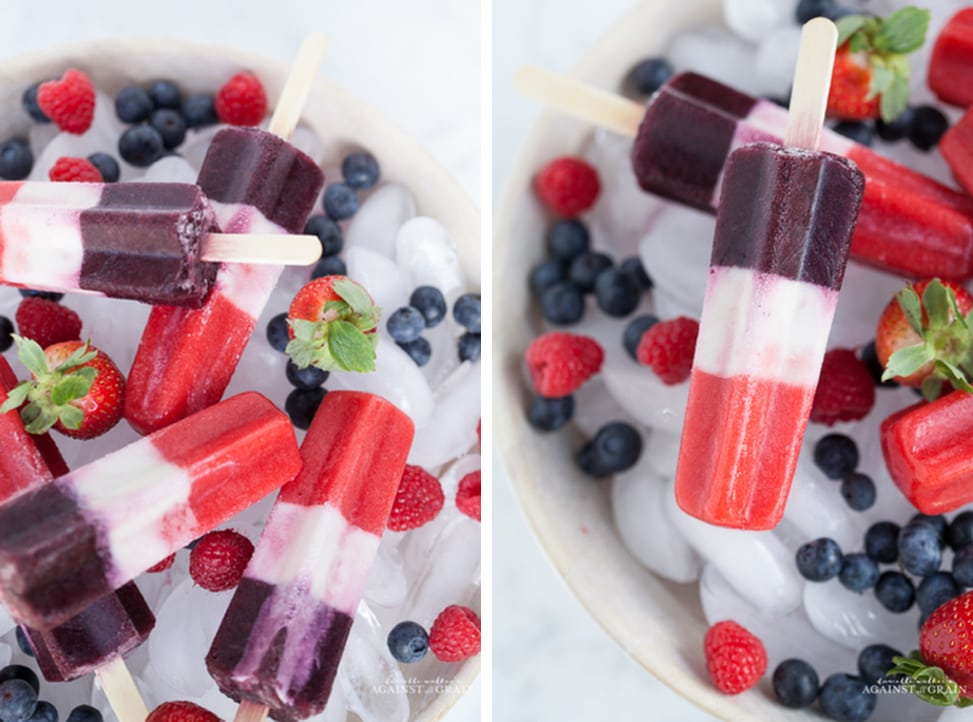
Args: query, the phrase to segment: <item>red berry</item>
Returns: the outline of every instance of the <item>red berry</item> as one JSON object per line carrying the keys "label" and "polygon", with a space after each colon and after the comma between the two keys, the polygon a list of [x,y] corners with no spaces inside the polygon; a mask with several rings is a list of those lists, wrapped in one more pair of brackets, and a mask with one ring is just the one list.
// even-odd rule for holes
{"label": "red berry", "polygon": [[176,701],[172,702],[165,702],[153,710],[144,722],[221,722],[220,718],[213,713],[193,703],[186,701]]}
{"label": "red berry", "polygon": [[969,691],[965,696],[973,696],[973,642],[970,638],[970,631],[973,627],[973,592],[969,591],[946,602],[931,613],[921,627],[919,638],[919,652],[926,665],[940,667],[948,677]]}
{"label": "red berry", "polygon": [[26,297],[20,302],[15,315],[16,326],[20,335],[35,340],[42,349],[61,342],[79,340],[83,323],[77,313],[60,303],[39,297]]}
{"label": "red berry", "polygon": [[396,495],[387,525],[391,531],[406,531],[420,527],[437,517],[444,505],[445,497],[438,479],[419,466],[406,465]]}
{"label": "red berry", "polygon": [[757,685],[767,668],[767,654],[761,640],[733,620],[723,620],[713,625],[707,630],[704,640],[704,650],[708,672],[717,689],[727,694],[738,694]]}
{"label": "red berry", "polygon": [[58,159],[48,172],[50,181],[60,182],[73,181],[99,183],[103,182],[103,177],[96,167],[90,161],[85,158],[71,157],[65,156]]}
{"label": "red berry", "polygon": [[458,509],[465,514],[477,521],[481,521],[481,472],[478,470],[465,475],[460,481],[456,497],[456,504]]}
{"label": "red berry", "polygon": [[873,381],[866,365],[849,349],[832,349],[825,354],[809,420],[830,426],[839,421],[849,421],[862,419],[870,412],[875,400],[875,391]]}
{"label": "red berry", "polygon": [[210,532],[200,538],[191,551],[190,555],[189,572],[195,583],[206,590],[215,592],[231,589],[237,586],[254,551],[254,546],[246,537],[233,530],[221,530]]}
{"label": "red berry", "polygon": [[445,662],[458,662],[463,661],[479,653],[481,648],[480,619],[472,610],[465,606],[453,605],[443,610],[437,617],[429,631],[429,648],[438,660]]}
{"label": "red berry", "polygon": [[637,348],[637,357],[640,362],[651,367],[663,383],[670,385],[681,383],[689,378],[700,324],[696,320],[686,317],[678,317],[673,319],[656,323],[645,332]]}
{"label": "red berry", "polygon": [[600,370],[604,359],[604,351],[594,339],[584,336],[560,332],[551,332],[537,338],[531,343],[526,352],[526,362],[532,382],[538,394],[550,398],[558,398],[567,396],[573,393],[589,378]]}
{"label": "red berry", "polygon": [[163,559],[151,567],[147,569],[147,573],[158,573],[170,569],[173,565],[177,554],[173,553]]}
{"label": "red berry", "polygon": [[218,116],[222,122],[234,125],[247,126],[254,126],[259,124],[265,117],[268,105],[265,89],[260,81],[253,73],[241,72],[229,79],[217,92],[214,105]]}
{"label": "red berry", "polygon": [[574,218],[593,206],[600,193],[600,183],[597,170],[581,158],[565,156],[551,161],[541,169],[535,179],[535,189],[543,203],[555,214],[564,218]]}
{"label": "red berry", "polygon": [[54,80],[43,83],[38,87],[37,102],[42,111],[63,131],[75,134],[81,134],[87,131],[91,125],[93,119],[95,103],[95,91],[93,83],[85,73],[75,69],[67,69],[60,80]]}

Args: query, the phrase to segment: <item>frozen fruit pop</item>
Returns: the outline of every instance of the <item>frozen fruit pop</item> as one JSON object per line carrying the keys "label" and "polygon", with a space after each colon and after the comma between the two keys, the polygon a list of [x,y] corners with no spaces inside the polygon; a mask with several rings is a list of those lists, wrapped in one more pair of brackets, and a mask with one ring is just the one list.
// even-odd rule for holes
{"label": "frozen fruit pop", "polygon": [[[969,108],[959,121],[949,128],[940,141],[939,148],[942,155],[946,160],[958,182],[973,196],[973,108]],[[973,74],[970,81],[973,82]]]}
{"label": "frozen fruit pop", "polygon": [[260,708],[260,720],[267,709],[272,718],[286,722],[304,719],[320,712],[325,707],[356,610],[390,512],[412,442],[414,427],[408,416],[382,397],[360,392],[333,391],[324,398],[300,450],[305,464],[299,476],[282,488],[252,558],[235,593],[207,656],[207,667],[225,695],[243,703],[238,721],[248,709]]}
{"label": "frozen fruit pop", "polygon": [[[214,234],[217,219],[207,198],[196,185],[171,183],[59,183],[0,181],[0,283],[60,292],[81,291],[140,301],[199,307],[209,292],[220,266],[212,258],[248,254],[255,239]],[[307,237],[288,251],[307,249]],[[298,255],[298,261],[309,262],[314,258]],[[315,240],[310,247],[312,252],[320,249]]]}
{"label": "frozen fruit pop", "polygon": [[[281,267],[226,263],[219,271],[214,288],[203,307],[197,310],[160,306],[152,309],[127,380],[125,417],[139,433],[148,433],[220,401],[279,277]],[[214,203],[222,230],[236,233],[255,230],[299,233],[316,203],[325,177],[313,159],[273,133],[253,128],[228,128],[215,135],[199,174],[198,183]],[[294,127],[280,127],[296,107],[302,106],[309,86],[288,84],[269,127],[287,136]],[[322,48],[314,35],[305,44],[291,76],[316,66]]]}
{"label": "frozen fruit pop", "polygon": [[13,616],[44,632],[68,620],[98,598],[124,585],[138,574],[296,476],[301,464],[293,429],[286,416],[262,395],[247,391],[41,486],[0,505],[0,597]]}
{"label": "frozen fruit pop", "polygon": [[973,106],[973,7],[967,7],[956,13],[942,29],[934,45],[928,68],[928,85],[943,102],[963,107]]}

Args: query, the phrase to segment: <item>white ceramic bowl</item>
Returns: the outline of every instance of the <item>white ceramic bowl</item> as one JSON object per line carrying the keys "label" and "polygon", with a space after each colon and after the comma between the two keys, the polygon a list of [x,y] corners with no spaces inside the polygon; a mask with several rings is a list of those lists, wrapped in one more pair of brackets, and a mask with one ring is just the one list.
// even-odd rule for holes
{"label": "white ceramic bowl", "polygon": [[[135,39],[123,42],[88,42],[36,52],[5,61],[0,72],[0,109],[19,109],[22,91],[32,82],[59,76],[68,66],[88,72],[99,90],[113,94],[126,85],[166,77],[176,80],[184,92],[212,92],[234,73],[244,69],[254,71],[263,81],[272,104],[281,90],[290,67],[252,54],[226,48],[157,39]],[[315,84],[303,112],[302,124],[315,131],[323,143],[322,156],[333,163],[354,149],[366,148],[378,158],[384,179],[402,182],[414,194],[419,214],[439,219],[455,240],[467,278],[475,288],[480,282],[479,212],[461,188],[429,154],[391,122],[346,91],[320,79]],[[440,719],[479,673],[479,656],[463,664],[445,664],[425,659],[421,670],[426,679],[440,678],[447,692],[413,695],[411,720],[429,722]],[[23,112],[5,112],[0,118],[0,139],[26,132],[32,123]],[[85,446],[57,439],[71,467],[85,460]],[[465,597],[452,602],[479,606],[479,584],[471,583]],[[119,438],[132,438],[123,421],[117,433]],[[86,328],[104,320],[88,318],[82,313]],[[265,319],[260,320],[255,337],[263,334]],[[117,360],[125,372],[131,359]],[[243,363],[252,357],[257,364],[261,358],[245,355]],[[282,406],[284,396],[271,397]],[[154,634],[176,632],[157,629]],[[133,313],[148,313],[144,307]],[[241,390],[231,385],[229,393]],[[12,317],[12,308],[3,310]]]}

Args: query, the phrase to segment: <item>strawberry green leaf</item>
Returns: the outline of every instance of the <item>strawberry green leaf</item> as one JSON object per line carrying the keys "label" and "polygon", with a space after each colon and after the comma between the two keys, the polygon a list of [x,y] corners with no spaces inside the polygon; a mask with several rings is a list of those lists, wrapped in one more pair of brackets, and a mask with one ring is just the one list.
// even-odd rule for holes
{"label": "strawberry green leaf", "polygon": [[332,285],[335,291],[344,301],[348,303],[355,312],[361,314],[370,314],[374,307],[374,303],[363,287],[357,283],[347,278],[343,278],[334,282]]}
{"label": "strawberry green leaf", "polygon": [[875,50],[885,53],[905,54],[913,52],[921,47],[925,41],[926,33],[931,15],[929,11],[920,9],[913,6],[907,6],[897,11],[882,21],[874,39]]}
{"label": "strawberry green leaf", "polygon": [[78,429],[84,421],[84,414],[82,410],[72,406],[68,405],[62,407],[59,411],[58,417],[62,425],[69,429]]}
{"label": "strawberry green leaf", "polygon": [[289,319],[288,322],[294,333],[295,340],[309,341],[314,338],[317,328],[317,322],[301,319]]}
{"label": "strawberry green leaf", "polygon": [[28,380],[20,383],[8,392],[6,401],[0,408],[0,412],[5,413],[18,408],[25,402],[33,385]]}
{"label": "strawberry green leaf", "polygon": [[328,348],[335,361],[341,369],[350,371],[365,372],[374,371],[376,354],[372,343],[363,332],[350,323],[341,320],[333,322],[328,335]]}
{"label": "strawberry green leaf", "polygon": [[923,293],[922,304],[926,311],[930,327],[944,326],[949,323],[951,310],[954,304],[950,302],[951,291],[937,278],[932,280],[927,286]]}
{"label": "strawberry green leaf", "polygon": [[941,395],[945,381],[940,377],[935,375],[931,375],[922,380],[920,389],[922,397],[925,401],[930,402],[935,401]]}
{"label": "strawberry green leaf", "polygon": [[902,675],[907,678],[903,684],[911,692],[916,696],[929,703],[938,706],[949,706],[955,704],[961,699],[960,694],[961,690],[958,684],[947,676],[941,668],[926,665],[917,651],[913,651],[909,657],[894,656],[893,660],[894,666],[887,672],[888,676]]}
{"label": "strawberry green leaf", "polygon": [[851,36],[860,30],[866,23],[868,16],[860,15],[848,15],[838,19],[835,24],[838,30],[838,37],[837,44],[840,48]]}
{"label": "strawberry green leaf", "polygon": [[885,65],[884,61],[876,56],[872,61],[872,77],[870,83],[867,99],[887,93],[891,88],[895,81],[895,73]]}
{"label": "strawberry green leaf", "polygon": [[938,359],[935,361],[938,372],[952,384],[954,388],[965,391],[968,393],[973,393],[973,386],[968,382],[967,377],[963,370],[945,359]]}
{"label": "strawberry green leaf", "polygon": [[921,336],[923,331],[922,308],[920,299],[913,287],[910,284],[897,295],[897,300],[907,320],[914,331]]}
{"label": "strawberry green leaf", "polygon": [[49,372],[48,365],[42,349],[33,339],[26,338],[12,333],[12,337],[15,342],[18,356],[24,365],[33,375],[38,376]]}
{"label": "strawberry green leaf", "polygon": [[[70,374],[62,379],[53,386],[51,390],[51,402],[57,406],[62,406],[70,401],[83,398],[89,391],[92,385],[93,379],[93,375],[89,374]],[[84,370],[97,371],[86,366]]]}
{"label": "strawberry green leaf", "polygon": [[882,380],[887,380],[897,376],[907,377],[916,372],[924,365],[935,358],[934,349],[928,343],[921,343],[910,346],[903,347],[895,351],[888,360],[885,371],[883,373]]}
{"label": "strawberry green leaf", "polygon": [[58,420],[57,414],[53,412],[52,408],[48,406],[43,407],[36,403],[31,403],[22,411],[22,418],[25,424],[25,428],[28,433],[35,434],[39,434],[47,432]]}
{"label": "strawberry green leaf", "polygon": [[908,78],[896,75],[890,87],[882,93],[879,105],[880,114],[884,122],[890,123],[897,118],[907,109],[910,91]]}

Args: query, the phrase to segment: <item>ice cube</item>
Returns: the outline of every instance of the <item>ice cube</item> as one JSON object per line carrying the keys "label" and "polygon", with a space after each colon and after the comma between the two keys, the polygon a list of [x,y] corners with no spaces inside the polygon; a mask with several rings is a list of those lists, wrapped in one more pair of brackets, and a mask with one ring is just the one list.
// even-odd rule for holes
{"label": "ice cube", "polygon": [[9,614],[4,606],[0,603],[0,637],[4,636],[13,630],[17,626],[16,623]]}
{"label": "ice cube", "polygon": [[667,56],[677,72],[691,70],[710,77],[744,92],[756,95],[760,94],[760,84],[753,71],[755,51],[752,45],[729,33],[721,26],[693,27],[680,33],[671,40]]}
{"label": "ice cube", "polygon": [[386,183],[378,188],[362,205],[351,221],[345,233],[345,247],[349,250],[353,248],[367,248],[390,258],[394,257],[396,236],[404,223],[415,216],[416,212],[415,200],[408,189],[398,183]]}
{"label": "ice cube", "polygon": [[673,433],[654,429],[644,435],[645,441],[643,456],[647,461],[651,469],[657,474],[665,478],[674,478],[677,463],[681,437],[680,433]]}
{"label": "ice cube", "polygon": [[195,184],[198,173],[185,159],[177,155],[172,155],[161,158],[149,167],[142,178],[143,182],[163,182]]}
{"label": "ice cube", "polygon": [[221,124],[217,124],[188,130],[185,140],[178,150],[179,153],[197,172],[202,165],[203,161],[214,136],[228,126]]}
{"label": "ice cube", "polygon": [[397,548],[396,540],[391,537],[384,537],[381,543],[370,573],[363,596],[371,606],[385,607],[390,609],[400,606],[406,598],[408,583],[404,574],[402,558]]}
{"label": "ice cube", "polygon": [[847,265],[835,315],[835,319],[828,341],[829,348],[859,348],[875,338],[877,323],[883,309],[908,282],[903,278],[866,267],[854,261],[850,261]]}
{"label": "ice cube", "polygon": [[652,571],[675,582],[687,583],[698,579],[702,564],[700,558],[684,539],[670,519],[665,506],[665,496],[673,494],[672,484],[652,472],[650,463],[644,454],[638,464],[628,471],[615,476],[611,483],[611,496],[613,516],[620,535],[627,548],[635,558]]}
{"label": "ice cube", "polygon": [[452,323],[444,321],[432,328],[424,331],[421,335],[429,342],[431,349],[430,360],[422,367],[422,371],[431,386],[435,391],[453,373],[460,363],[457,347],[457,338]]}
{"label": "ice cube", "polygon": [[448,499],[454,499],[461,479],[468,474],[481,469],[481,456],[477,453],[470,453],[459,458],[439,475],[439,479],[444,495]]}
{"label": "ice cube", "polygon": [[786,24],[791,24],[793,11],[790,3],[779,0],[723,0],[723,16],[728,27],[740,37],[751,42],[758,42],[774,30]]}
{"label": "ice cube", "polygon": [[417,217],[405,222],[398,231],[395,240],[395,260],[401,270],[411,278],[410,293],[413,288],[426,285],[438,288],[446,298],[448,304],[464,291],[465,281],[454,241],[443,226],[437,221],[428,217]]}
{"label": "ice cube", "polygon": [[480,365],[464,362],[436,392],[433,397],[434,409],[425,423],[417,428],[416,434],[409,456],[409,463],[431,468],[445,463],[457,457],[476,443],[476,421],[479,417],[480,405]]}
{"label": "ice cube", "polygon": [[636,420],[624,410],[607,389],[603,380],[599,377],[595,377],[584,384],[575,393],[575,410],[573,416],[573,423],[588,437],[594,437],[598,430],[607,423],[614,421],[623,421],[633,425],[637,424]]}
{"label": "ice cube", "polygon": [[289,141],[292,145],[306,154],[314,160],[319,165],[323,164],[326,154],[323,141],[317,133],[305,125],[300,125],[294,131]]}
{"label": "ice cube", "polygon": [[683,424],[688,396],[689,381],[671,385],[664,384],[649,367],[641,365],[627,357],[617,357],[606,359],[602,372],[603,381],[614,398],[627,413],[650,428],[670,433],[680,433]]}
{"label": "ice cube", "polygon": [[788,25],[774,29],[754,40],[760,41],[755,64],[755,73],[762,95],[768,96],[786,101],[789,96],[796,64],[801,32],[801,28],[795,25]]}
{"label": "ice cube", "polygon": [[810,445],[804,445],[785,507],[784,518],[804,535],[804,542],[821,537],[829,537],[835,540],[844,551],[855,551],[862,543],[862,536],[852,512],[839,493],[839,483],[827,479],[811,460],[813,451]]}
{"label": "ice cube", "polygon": [[402,671],[390,653],[380,626],[366,604],[360,603],[338,670],[338,677],[348,710],[361,718],[362,722],[405,722],[409,717],[409,696],[403,692],[406,688]]}
{"label": "ice cube", "polygon": [[385,320],[397,309],[408,304],[408,300],[411,289],[408,279],[399,267],[389,258],[369,248],[363,247],[349,248],[346,254],[347,275],[365,288],[382,311],[381,327],[385,329]]}

